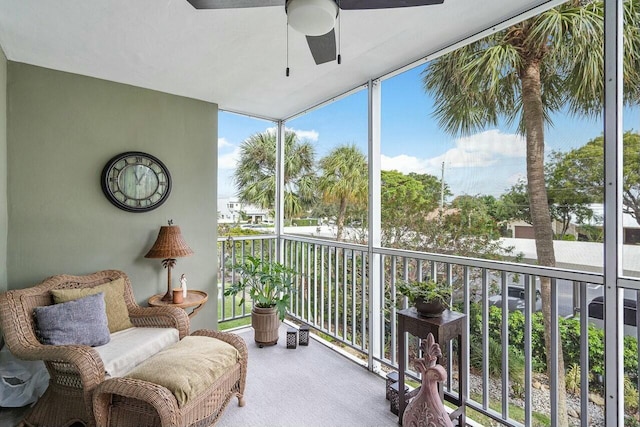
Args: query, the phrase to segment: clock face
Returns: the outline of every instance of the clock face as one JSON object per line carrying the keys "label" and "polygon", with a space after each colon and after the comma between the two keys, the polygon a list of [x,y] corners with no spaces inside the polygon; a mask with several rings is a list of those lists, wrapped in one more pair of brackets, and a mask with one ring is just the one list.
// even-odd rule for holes
{"label": "clock face", "polygon": [[157,208],[168,198],[171,188],[171,178],[168,170],[164,164],[157,158],[148,154],[140,152],[125,152],[114,157],[104,167],[101,178],[102,189],[109,200],[120,209],[133,212],[145,212]]}

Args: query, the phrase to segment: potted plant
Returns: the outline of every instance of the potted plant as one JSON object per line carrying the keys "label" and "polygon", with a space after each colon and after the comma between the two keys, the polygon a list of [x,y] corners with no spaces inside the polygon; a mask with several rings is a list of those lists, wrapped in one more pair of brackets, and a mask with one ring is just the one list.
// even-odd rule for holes
{"label": "potted plant", "polygon": [[225,296],[244,293],[238,305],[242,306],[245,302],[244,291],[248,293],[253,303],[251,324],[255,332],[254,338],[259,347],[276,344],[278,340],[278,332],[280,321],[284,319],[290,300],[290,294],[294,291],[293,282],[295,271],[280,263],[264,260],[249,255],[243,262],[234,266],[234,270],[240,274],[240,278],[223,292]]}
{"label": "potted plant", "polygon": [[425,281],[408,281],[399,283],[397,286],[398,291],[409,299],[409,302],[414,305],[419,315],[427,317],[436,317],[441,316],[443,311],[449,308],[452,294],[451,286],[444,282],[440,282],[429,279]]}

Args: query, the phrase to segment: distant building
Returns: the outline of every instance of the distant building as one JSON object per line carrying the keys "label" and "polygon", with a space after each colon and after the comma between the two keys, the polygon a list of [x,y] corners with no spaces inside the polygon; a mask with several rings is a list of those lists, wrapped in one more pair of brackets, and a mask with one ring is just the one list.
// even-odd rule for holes
{"label": "distant building", "polygon": [[[623,239],[623,244],[628,245],[640,245],[640,226],[636,220],[630,214],[624,213],[622,215]],[[590,225],[602,227],[604,224],[604,208],[603,204],[591,204],[590,207],[594,213],[594,218]]]}
{"label": "distant building", "polygon": [[[508,234],[514,238],[529,239],[535,239],[533,225],[521,220],[515,220],[508,223],[506,227],[510,234]],[[552,227],[554,234],[561,235],[563,224],[558,221],[552,221]],[[574,236],[577,238],[578,234],[577,229],[575,224],[570,224],[565,234]]]}
{"label": "distant building", "polygon": [[218,199],[218,223],[233,223],[247,222],[256,224],[270,221],[269,211],[250,204],[245,204],[234,198],[228,199]]}
{"label": "distant building", "polygon": [[[640,245],[640,226],[636,220],[629,214],[623,213],[622,217],[623,227],[623,244],[628,245]],[[507,228],[510,232],[509,237],[525,239],[534,239],[534,233],[533,226],[523,221],[512,221],[507,224]],[[590,204],[589,206],[593,213],[593,217],[585,224],[601,228],[604,224],[604,208],[602,204]],[[566,233],[573,235],[579,240],[579,228],[580,224],[571,223]],[[560,234],[562,228],[562,224],[555,220],[552,224],[553,230],[555,234]]]}

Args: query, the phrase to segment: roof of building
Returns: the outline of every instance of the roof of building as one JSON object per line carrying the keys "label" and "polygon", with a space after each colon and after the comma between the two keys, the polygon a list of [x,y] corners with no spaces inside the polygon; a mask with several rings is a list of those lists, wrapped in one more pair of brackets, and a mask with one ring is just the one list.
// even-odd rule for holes
{"label": "roof of building", "polygon": [[[554,247],[557,267],[562,268],[602,273],[604,262],[604,243],[573,241],[568,241],[554,240]],[[524,262],[535,263],[537,259],[536,250],[536,243],[534,239],[501,238],[505,246],[512,246],[515,252],[524,254]],[[640,245],[623,245],[623,258],[624,274],[631,276],[640,276]]]}

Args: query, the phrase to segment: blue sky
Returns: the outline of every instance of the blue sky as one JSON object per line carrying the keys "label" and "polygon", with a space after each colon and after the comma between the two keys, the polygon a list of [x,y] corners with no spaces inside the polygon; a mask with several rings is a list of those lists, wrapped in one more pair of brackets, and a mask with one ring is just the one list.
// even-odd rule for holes
{"label": "blue sky", "polygon": [[[445,180],[454,194],[489,194],[498,196],[526,174],[525,145],[523,138],[516,134],[514,129],[503,125],[466,137],[454,136],[444,133],[431,115],[433,108],[432,100],[424,93],[421,83],[421,73],[424,67],[418,67],[382,82],[382,129],[381,138],[382,168],[399,170],[405,173],[412,172],[425,173],[440,176],[442,163],[445,163]],[[357,93],[286,123],[286,126],[314,144],[318,160],[336,146],[354,143],[366,153],[367,148],[367,91],[363,90]],[[237,146],[251,135],[273,127],[274,123],[238,115],[221,112],[219,116],[219,175],[218,190],[220,198],[233,197],[234,191],[231,178],[237,157]],[[602,119],[573,118],[562,113],[553,117],[554,127],[545,129],[546,150],[566,151],[582,145],[603,132]],[[625,110],[625,128],[640,129],[640,109]]]}

